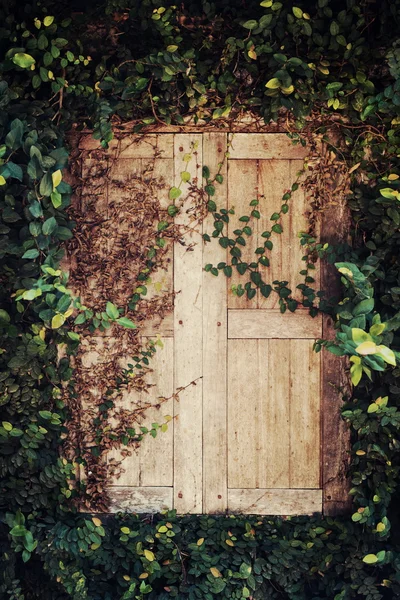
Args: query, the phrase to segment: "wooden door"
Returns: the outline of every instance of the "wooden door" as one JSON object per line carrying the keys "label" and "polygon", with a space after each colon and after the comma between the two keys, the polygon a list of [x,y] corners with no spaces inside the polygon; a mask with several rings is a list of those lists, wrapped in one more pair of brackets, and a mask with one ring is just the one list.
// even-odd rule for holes
{"label": "wooden door", "polygon": [[[277,293],[266,298],[259,293],[252,300],[233,294],[232,287],[244,281],[234,268],[232,277],[214,276],[204,270],[205,265],[229,261],[230,254],[215,241],[205,244],[201,236],[214,230],[211,214],[200,224],[192,225],[193,185],[202,186],[202,168],[207,165],[213,175],[219,168],[223,179],[214,198],[218,208],[235,209],[229,224],[230,232],[243,227],[240,216],[250,214],[249,201],[258,197],[261,216],[242,250],[244,260],[254,260],[254,251],[266,241],[260,234],[271,226],[270,215],[280,209],[283,193],[291,187],[303,165],[304,148],[292,145],[286,135],[208,132],[150,134],[136,142],[133,135],[114,165],[108,187],[108,202],[112,201],[115,183],[133,172],[137,175],[148,170],[149,152],[157,148],[157,158],[152,167],[164,183],[163,202],[168,205],[167,190],[171,185],[182,186],[184,204],[175,221],[189,227],[183,243],[174,243],[169,271],[157,274],[151,284],[175,292],[174,311],[160,324],[146,323],[141,332],[144,337],[160,336],[162,343],[153,360],[152,384],[155,396],[170,397],[177,390],[185,388],[160,409],[149,410],[144,422],[160,421],[166,413],[174,417],[167,432],[144,440],[138,450],[124,460],[122,476],[109,484],[113,510],[157,511],[167,507],[176,509],[178,513],[236,513],[277,515],[304,514],[323,511],[323,500],[340,500],[324,492],[327,471],[331,481],[340,476],[341,455],[332,446],[340,432],[338,422],[339,392],[332,403],[332,374],[325,376],[327,358],[313,352],[313,342],[325,334],[322,316],[311,318],[304,307],[281,315]],[[301,186],[293,195],[290,212],[282,219],[283,233],[272,237],[274,248],[270,255],[271,265],[262,269],[266,281],[287,280],[294,296],[301,298],[297,285],[304,280],[299,272],[304,266],[298,233],[308,229],[307,211],[311,210]],[[191,181],[181,184],[182,170],[190,171]],[[330,405],[324,403],[324,394],[330,385]],[[318,289],[320,276],[318,269],[314,275]],[[188,153],[194,158],[185,166]],[[324,456],[329,456],[330,465],[324,463]]]}

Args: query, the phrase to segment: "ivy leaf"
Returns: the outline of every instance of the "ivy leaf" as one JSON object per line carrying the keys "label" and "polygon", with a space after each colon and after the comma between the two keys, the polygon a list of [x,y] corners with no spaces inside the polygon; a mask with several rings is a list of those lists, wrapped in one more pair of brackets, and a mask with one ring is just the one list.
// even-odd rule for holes
{"label": "ivy leaf", "polygon": [[55,218],[53,217],[48,218],[43,224],[42,229],[43,234],[47,236],[52,234],[57,227],[57,222]]}
{"label": "ivy leaf", "polygon": [[52,176],[50,173],[46,173],[42,178],[40,184],[39,191],[42,196],[46,196],[50,197],[53,191],[53,181]]}
{"label": "ivy leaf", "polygon": [[241,25],[245,28],[251,30],[257,27],[258,26],[258,22],[255,20],[249,20],[244,23]]}
{"label": "ivy leaf", "polygon": [[39,251],[36,249],[30,249],[25,252],[22,257],[24,259],[34,259],[38,257],[39,255]]}
{"label": "ivy leaf", "polygon": [[106,312],[109,317],[114,320],[118,319],[120,315],[119,314],[118,308],[112,303],[111,302],[107,302],[106,308]]}
{"label": "ivy leaf", "polygon": [[182,172],[181,173],[181,178],[183,182],[187,182],[190,181],[191,176],[189,172],[188,171],[184,171]]}
{"label": "ivy leaf", "polygon": [[53,187],[53,191],[56,189],[61,182],[62,180],[62,174],[61,170],[56,170],[56,171],[52,173],[52,179]]}
{"label": "ivy leaf", "polygon": [[43,21],[43,23],[45,27],[49,27],[54,21],[55,16],[46,16]]}
{"label": "ivy leaf", "polygon": [[0,176],[0,186],[2,186],[6,184],[6,180],[1,174]]}
{"label": "ivy leaf", "polygon": [[296,18],[303,18],[303,11],[298,7],[293,7],[292,10],[293,13]]}
{"label": "ivy leaf", "polygon": [[24,53],[17,53],[13,56],[12,60],[16,65],[22,68],[30,69],[32,65],[34,65],[36,61],[35,60],[31,55]]}
{"label": "ivy leaf", "polygon": [[378,557],[374,554],[369,554],[365,556],[364,555],[363,562],[370,565],[378,562]]}
{"label": "ivy leaf", "polygon": [[169,191],[169,198],[172,200],[176,199],[180,197],[183,191],[176,187],[172,187]]}
{"label": "ivy leaf", "polygon": [[51,328],[53,329],[57,329],[61,327],[65,322],[65,316],[61,314],[56,314],[52,319],[51,324]]}
{"label": "ivy leaf", "polygon": [[153,552],[149,550],[145,549],[147,550],[144,550],[144,555],[146,559],[150,562],[153,562],[155,560],[155,556]]}
{"label": "ivy leaf", "polygon": [[121,317],[116,320],[116,321],[118,324],[126,328],[131,329],[136,329],[137,327],[129,318],[125,317]]}
{"label": "ivy leaf", "polygon": [[51,194],[51,201],[54,208],[58,209],[62,204],[62,197],[60,193],[56,190],[54,190]]}
{"label": "ivy leaf", "polygon": [[278,78],[271,78],[265,85],[265,87],[269,89],[276,89],[280,88],[281,84]]}

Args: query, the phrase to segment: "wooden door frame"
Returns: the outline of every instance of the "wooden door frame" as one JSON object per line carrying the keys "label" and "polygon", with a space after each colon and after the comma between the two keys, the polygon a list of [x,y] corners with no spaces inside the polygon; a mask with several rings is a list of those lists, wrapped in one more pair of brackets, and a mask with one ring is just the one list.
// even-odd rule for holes
{"label": "wooden door frame", "polygon": [[[327,516],[349,513],[351,506],[351,498],[348,493],[350,484],[347,474],[350,461],[350,430],[340,414],[341,397],[349,393],[350,389],[347,365],[344,359],[323,350],[322,361],[321,396],[321,481],[323,514]],[[277,135],[287,135],[287,130],[279,124],[266,125],[257,120],[251,122],[242,119],[224,126],[213,124],[194,124],[189,122],[184,125],[167,125],[159,124],[147,126],[138,133],[133,133],[133,125],[127,125],[119,128],[114,139],[110,144],[110,150],[103,150],[92,136],[90,131],[72,132],[69,137],[71,148],[78,148],[80,152],[101,151],[106,155],[119,147],[121,139],[128,137],[142,138],[146,135],[204,133],[235,133]],[[326,206],[321,206],[321,229],[320,236],[321,242],[335,244],[348,240],[350,225],[350,210],[344,205],[340,205],[340,216],[338,220],[338,207],[328,203]],[[340,293],[339,277],[333,265],[321,262],[321,287],[333,295]],[[330,316],[323,314],[323,339],[333,339],[335,334],[334,323]],[[341,185],[339,179],[330,184],[331,195]],[[322,153],[326,151],[326,145],[320,143]]]}

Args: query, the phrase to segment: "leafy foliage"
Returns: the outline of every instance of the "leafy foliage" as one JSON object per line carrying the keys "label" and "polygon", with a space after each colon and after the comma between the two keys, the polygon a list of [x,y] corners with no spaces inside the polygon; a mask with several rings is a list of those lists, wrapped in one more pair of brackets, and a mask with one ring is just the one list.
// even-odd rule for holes
{"label": "leafy foliage", "polygon": [[[1,595],[14,599],[47,598],[232,598],[395,598],[399,596],[399,549],[392,532],[399,527],[396,509],[399,462],[400,391],[398,366],[400,291],[399,230],[399,134],[400,78],[398,36],[400,3],[316,0],[298,3],[215,1],[187,2],[179,6],[159,0],[112,0],[83,7],[69,2],[18,3],[11,0],[0,7],[2,61],[0,65],[0,244],[1,414],[0,441]],[[336,306],[338,329],[333,351],[351,356],[355,394],[345,404],[343,416],[351,425],[353,436],[351,475],[355,510],[351,518],[274,518],[176,517],[173,513],[146,520],[133,516],[98,519],[74,514],[69,501],[80,492],[74,481],[75,466],[58,455],[67,414],[59,393],[72,377],[69,359],[80,339],[70,326],[73,310],[82,310],[78,323],[126,320],[119,307],[108,303],[99,317],[89,313],[71,296],[66,275],[61,271],[62,243],[73,235],[73,225],[68,218],[71,188],[61,177],[68,158],[64,134],[74,125],[91,127],[104,147],[111,141],[115,127],[134,120],[134,131],[160,121],[182,125],[185,116],[214,123],[252,108],[268,122],[289,110],[301,127],[312,114],[316,128],[352,171],[352,194],[348,201],[355,221],[354,247],[341,265],[344,298]],[[219,240],[228,215],[215,211],[212,198],[220,173],[210,182],[210,172],[203,173]],[[329,125],[333,122],[341,129],[341,144],[329,138]],[[318,253],[335,255],[317,241],[304,238]],[[171,202],[180,197],[180,185],[170,189]],[[65,344],[65,357],[57,362],[58,345]],[[235,249],[249,223],[233,239]],[[177,206],[172,204],[167,214],[173,218]],[[182,170],[181,182],[188,181],[186,169]],[[132,328],[131,320],[120,323]]]}

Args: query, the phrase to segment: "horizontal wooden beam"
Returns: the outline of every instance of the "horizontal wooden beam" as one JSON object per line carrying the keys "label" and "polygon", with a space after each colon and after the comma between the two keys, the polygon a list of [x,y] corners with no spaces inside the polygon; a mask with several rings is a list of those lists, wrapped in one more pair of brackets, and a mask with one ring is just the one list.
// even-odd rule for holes
{"label": "horizontal wooden beam", "polygon": [[171,509],[173,505],[173,487],[138,487],[116,486],[111,486],[107,489],[110,499],[110,505],[109,509],[110,513],[123,512],[148,513],[154,513],[159,512],[164,509]]}
{"label": "horizontal wooden beam", "polygon": [[228,338],[241,339],[251,339],[255,338],[260,339],[314,339],[322,337],[322,319],[321,314],[314,318],[310,316],[307,310],[298,310],[293,313],[288,312],[281,314],[279,310],[269,309],[230,309],[228,312]]}
{"label": "horizontal wooden beam", "polygon": [[234,513],[265,515],[279,515],[283,516],[311,514],[322,511],[322,490],[318,489],[228,489],[228,511]]}
{"label": "horizontal wooden beam", "polygon": [[255,133],[251,134],[245,133],[237,133],[232,136],[231,144],[229,148],[229,159],[300,159],[305,157],[309,153],[309,149],[298,144],[294,145],[287,135],[278,133],[271,135],[267,135],[263,133]]}

